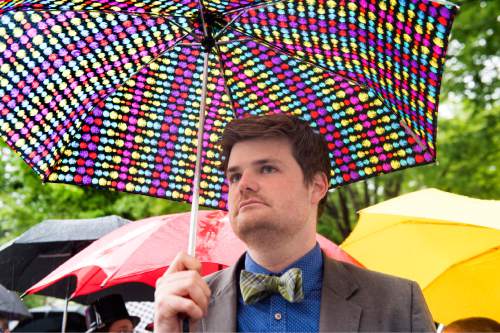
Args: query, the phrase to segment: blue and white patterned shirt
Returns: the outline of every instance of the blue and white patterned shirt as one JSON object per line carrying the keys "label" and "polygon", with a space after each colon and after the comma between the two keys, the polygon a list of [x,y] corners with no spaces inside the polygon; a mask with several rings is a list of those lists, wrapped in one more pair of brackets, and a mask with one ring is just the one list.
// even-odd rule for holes
{"label": "blue and white patterned shirt", "polygon": [[291,303],[287,301],[279,294],[274,294],[254,304],[249,305],[245,305],[241,296],[239,297],[237,315],[237,332],[319,332],[319,327],[320,311],[323,270],[323,259],[321,250],[319,244],[315,244],[317,245],[303,257],[279,273],[272,273],[256,263],[247,252],[245,259],[245,270],[256,273],[263,273],[273,275],[280,275],[289,269],[294,267],[302,269],[303,281],[304,300],[299,303]]}

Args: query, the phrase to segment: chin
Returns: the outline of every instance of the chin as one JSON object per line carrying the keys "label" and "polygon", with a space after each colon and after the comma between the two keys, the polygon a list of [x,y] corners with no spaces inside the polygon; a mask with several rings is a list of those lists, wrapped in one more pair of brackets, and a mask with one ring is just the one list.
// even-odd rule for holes
{"label": "chin", "polygon": [[262,225],[269,225],[269,220],[268,213],[260,209],[256,209],[256,207],[245,207],[241,210],[232,218],[232,223],[234,222],[238,228],[243,228]]}
{"label": "chin", "polygon": [[[240,214],[231,220],[232,227],[235,234],[244,242],[249,245],[250,244],[265,243],[274,242],[277,235],[281,235],[281,230],[275,224],[271,222],[267,214],[259,214],[256,212],[246,212]],[[269,239],[273,237],[273,240]]]}
{"label": "chin", "polygon": [[246,226],[239,229],[236,233],[239,238],[249,247],[265,247],[265,248],[276,245],[280,238],[280,233],[274,232],[268,225],[260,224],[258,225]]}

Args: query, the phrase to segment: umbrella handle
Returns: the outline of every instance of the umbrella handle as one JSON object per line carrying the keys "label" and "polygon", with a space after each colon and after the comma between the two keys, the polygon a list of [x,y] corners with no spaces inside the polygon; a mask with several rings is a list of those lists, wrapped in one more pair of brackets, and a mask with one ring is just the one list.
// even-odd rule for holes
{"label": "umbrella handle", "polygon": [[189,325],[189,318],[187,317],[181,319],[182,323],[182,332],[185,333],[189,333],[190,330]]}
{"label": "umbrella handle", "polygon": [[62,320],[61,333],[65,333],[66,331],[67,322],[68,312],[69,295],[70,281],[68,278],[67,283],[66,293],[65,302],[65,306]]}

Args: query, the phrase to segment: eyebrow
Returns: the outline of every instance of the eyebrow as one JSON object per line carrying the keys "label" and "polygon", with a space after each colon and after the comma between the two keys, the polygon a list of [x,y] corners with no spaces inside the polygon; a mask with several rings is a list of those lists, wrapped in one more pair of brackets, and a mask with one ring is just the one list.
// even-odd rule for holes
{"label": "eyebrow", "polygon": [[[258,160],[252,162],[251,165],[256,166],[268,164],[281,164],[281,161],[277,159],[267,158]],[[238,172],[240,169],[240,167],[238,166],[232,166],[227,169],[226,173]]]}

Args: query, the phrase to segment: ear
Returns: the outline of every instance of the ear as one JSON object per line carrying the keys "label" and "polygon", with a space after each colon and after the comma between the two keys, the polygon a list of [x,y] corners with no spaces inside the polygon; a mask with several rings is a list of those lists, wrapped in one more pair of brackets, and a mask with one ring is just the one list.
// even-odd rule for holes
{"label": "ear", "polygon": [[310,185],[311,189],[311,203],[315,204],[319,204],[321,200],[327,193],[329,187],[328,180],[326,176],[323,172],[317,172],[313,177],[313,178]]}

